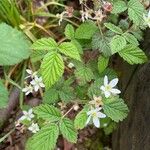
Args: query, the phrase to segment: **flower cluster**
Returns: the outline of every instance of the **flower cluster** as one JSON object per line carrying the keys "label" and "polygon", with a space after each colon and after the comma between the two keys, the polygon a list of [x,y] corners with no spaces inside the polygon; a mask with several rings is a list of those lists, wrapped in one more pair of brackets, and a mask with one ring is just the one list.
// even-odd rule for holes
{"label": "flower cluster", "polygon": [[28,131],[29,130],[33,133],[37,133],[39,131],[39,127],[38,124],[33,122],[32,120],[34,117],[34,115],[32,109],[27,110],[29,111],[23,111],[23,115],[24,116],[20,117],[19,121],[18,119],[19,123],[25,120],[32,122],[32,124],[28,127]]}
{"label": "flower cluster", "polygon": [[[93,122],[96,127],[99,128],[100,126],[100,118],[104,118],[107,116],[104,113],[100,112],[102,109],[101,105],[102,106],[103,105],[102,96],[98,96],[98,97],[94,95],[93,98],[93,100],[88,103],[91,105],[91,110],[87,112],[88,118],[86,124],[88,124],[90,122],[91,118]],[[110,98],[108,97],[114,96],[121,93],[121,91],[115,88],[113,88],[117,85],[118,81],[118,78],[116,78],[110,81],[109,83],[108,78],[106,75],[104,78],[104,85],[101,86],[100,89],[104,95],[106,99],[107,98]]]}
{"label": "flower cluster", "polygon": [[31,80],[29,85],[28,85],[24,88],[21,90],[26,93],[24,94],[27,95],[31,93],[33,93],[33,91],[37,92],[40,88],[44,88],[46,86],[43,84],[42,77],[38,77],[37,74],[37,72],[33,72],[32,70],[28,69],[25,71],[29,74],[28,75],[25,79],[31,78],[33,80]]}
{"label": "flower cluster", "polygon": [[65,10],[66,11],[64,11],[60,14],[58,14],[55,16],[59,18],[59,23],[57,24],[61,25],[61,21],[62,22],[64,18],[71,18],[73,15],[73,11],[74,11],[73,7],[66,7]]}

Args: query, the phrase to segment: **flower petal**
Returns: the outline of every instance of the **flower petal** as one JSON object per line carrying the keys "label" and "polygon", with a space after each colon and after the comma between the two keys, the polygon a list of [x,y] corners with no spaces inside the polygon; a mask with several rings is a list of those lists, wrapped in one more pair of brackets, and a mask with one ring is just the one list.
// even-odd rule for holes
{"label": "flower petal", "polygon": [[106,98],[110,97],[111,93],[109,91],[105,91],[104,93]]}
{"label": "flower petal", "polygon": [[97,115],[99,118],[105,118],[106,116],[104,113],[98,112]]}
{"label": "flower petal", "polygon": [[103,91],[105,91],[105,86],[102,86],[99,88]]}
{"label": "flower petal", "polygon": [[86,122],[86,126],[90,121],[91,119],[91,115],[90,115],[87,120]]}
{"label": "flower petal", "polygon": [[120,90],[116,89],[112,88],[114,89],[111,89],[111,93],[114,94],[120,94],[122,92]]}
{"label": "flower petal", "polygon": [[115,87],[116,86],[118,82],[118,78],[114,78],[116,79],[111,80],[109,84],[111,87]]}
{"label": "flower petal", "polygon": [[93,117],[93,121],[94,125],[98,128],[100,127],[100,122],[98,117]]}
{"label": "flower petal", "polygon": [[108,84],[108,78],[105,74],[104,81],[104,86],[107,86]]}
{"label": "flower petal", "polygon": [[148,13],[148,18],[150,18],[150,9]]}

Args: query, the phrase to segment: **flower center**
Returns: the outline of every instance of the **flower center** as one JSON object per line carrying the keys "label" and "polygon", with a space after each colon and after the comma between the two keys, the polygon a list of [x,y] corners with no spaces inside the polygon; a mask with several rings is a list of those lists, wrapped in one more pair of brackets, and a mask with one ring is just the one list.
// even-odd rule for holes
{"label": "flower center", "polygon": [[109,85],[107,85],[106,88],[107,91],[110,91],[111,90],[111,86]]}
{"label": "flower center", "polygon": [[95,112],[93,113],[92,114],[93,117],[97,117],[97,113]]}

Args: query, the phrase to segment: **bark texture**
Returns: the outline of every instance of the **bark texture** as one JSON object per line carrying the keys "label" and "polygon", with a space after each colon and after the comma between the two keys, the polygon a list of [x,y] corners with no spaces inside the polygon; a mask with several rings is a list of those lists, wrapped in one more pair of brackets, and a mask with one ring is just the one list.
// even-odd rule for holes
{"label": "bark texture", "polygon": [[[124,63],[120,68],[121,75],[121,79],[120,83],[123,93],[122,97],[123,96],[127,103],[129,107],[130,111],[128,116],[126,120],[119,124],[118,128],[114,133],[112,137],[112,140],[113,150],[150,150],[150,62],[147,62],[146,64],[138,66],[132,66],[132,67]],[[148,56],[150,53],[150,31],[147,31],[145,35],[144,42],[142,45],[143,48],[146,52]],[[119,65],[121,64],[120,62]]]}

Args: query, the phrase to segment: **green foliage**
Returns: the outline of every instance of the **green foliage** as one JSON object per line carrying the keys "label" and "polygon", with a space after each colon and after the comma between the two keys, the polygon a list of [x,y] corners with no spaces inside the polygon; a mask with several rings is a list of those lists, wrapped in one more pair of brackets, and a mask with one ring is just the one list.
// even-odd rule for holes
{"label": "green foliage", "polygon": [[57,102],[58,100],[59,102],[59,91],[58,93],[57,89],[51,88],[53,89],[49,89],[44,93],[43,100],[44,103],[52,104]]}
{"label": "green foliage", "polygon": [[86,106],[77,114],[76,118],[75,116],[74,124],[76,129],[83,129],[86,125],[87,117],[88,119],[87,112],[89,108]]}
{"label": "green foliage", "polygon": [[139,0],[130,0],[128,3],[128,13],[129,17],[133,22],[134,24],[139,25],[141,25],[139,24],[143,21],[144,7]]}
{"label": "green foliage", "polygon": [[65,35],[68,39],[72,40],[70,39],[74,39],[75,35],[75,32],[73,26],[69,24],[68,23],[65,29]]}
{"label": "green foliage", "polygon": [[28,58],[30,54],[30,49],[29,51],[30,45],[30,43],[26,38],[24,34],[16,29],[14,29],[10,26],[4,23],[1,23],[0,26],[0,65],[4,66],[5,65],[13,65],[18,63]]}
{"label": "green foliage", "polygon": [[54,124],[49,124],[45,126],[44,126],[40,131],[32,136],[28,141],[26,146],[26,150],[52,150],[54,149],[59,135],[59,130],[58,125]]}
{"label": "green foliage", "polygon": [[81,60],[77,47],[71,42],[62,42],[64,43],[60,44],[59,49],[59,51],[67,56],[71,57],[72,58],[80,61]]}
{"label": "green foliage", "polygon": [[140,48],[133,45],[127,45],[124,49],[119,52],[119,55],[126,61],[130,64],[141,64],[147,61],[147,56],[145,54]]}
{"label": "green foliage", "polygon": [[105,134],[108,135],[112,133],[116,128],[116,126],[117,126],[115,122],[111,121],[104,129]]}
{"label": "green foliage", "polygon": [[46,50],[51,51],[51,50],[55,50],[57,48],[57,44],[54,39],[50,38],[44,38],[40,39],[33,43],[32,47],[31,48],[35,50],[44,50],[42,51]]}
{"label": "green foliage", "polygon": [[53,104],[59,101],[60,100],[64,101],[65,102],[69,102],[74,99],[75,99],[76,96],[74,90],[71,86],[72,82],[73,82],[72,78],[70,78],[64,81],[64,79],[63,78],[59,79],[62,81],[58,81],[58,83],[53,86],[53,88],[48,89],[44,94],[43,101],[44,103]]}
{"label": "green foliage", "polygon": [[123,33],[122,29],[118,27],[111,23],[105,23],[104,25],[113,32],[119,34],[123,34]]}
{"label": "green foliage", "polygon": [[86,22],[81,24],[77,29],[75,33],[75,37],[78,39],[91,39],[93,35],[96,31],[98,29],[96,25],[93,23],[95,22],[89,21]]}
{"label": "green foliage", "polygon": [[128,111],[129,111],[127,106],[122,99],[116,97],[112,97],[114,98],[111,98],[103,100],[104,105],[102,106],[104,110],[104,113],[109,117],[116,122],[122,121],[123,119],[127,117]]}
{"label": "green foliage", "polygon": [[126,2],[125,2],[121,0],[118,0],[113,3],[113,8],[112,13],[114,14],[118,14],[123,12],[127,9],[127,5]]}
{"label": "green foliage", "polygon": [[60,125],[60,130],[64,138],[65,137],[69,142],[76,143],[77,139],[77,130],[75,129],[73,121],[67,118],[63,118],[60,122],[59,127]]}
{"label": "green foliage", "polygon": [[8,103],[8,96],[9,94],[7,90],[4,86],[1,80],[0,81],[0,108],[6,108],[6,107]]}
{"label": "green foliage", "polygon": [[102,36],[101,35],[98,31],[97,34],[96,32],[92,38],[92,49],[95,50],[100,50],[98,51],[102,52],[103,55],[107,57],[112,55],[111,54],[110,44],[109,44],[111,40],[111,37],[106,35]]}
{"label": "green foliage", "polygon": [[49,52],[44,58],[42,62],[41,67],[42,77],[44,82],[47,89],[49,88],[53,85],[54,85],[55,82],[59,80],[59,78],[63,75],[64,69],[64,63],[62,58],[61,55],[56,52],[52,51],[53,52]]}
{"label": "green foliage", "polygon": [[98,69],[99,73],[102,73],[107,67],[109,62],[109,58],[105,57],[101,55],[98,59]]}
{"label": "green foliage", "polygon": [[61,113],[60,110],[55,107],[51,105],[45,104],[41,104],[41,105],[34,108],[34,113],[40,118],[48,120],[52,122],[54,121],[58,121],[61,117]]}
{"label": "green foliage", "polygon": [[123,35],[127,42],[129,42],[129,43],[134,45],[137,46],[139,45],[139,43],[135,36],[133,34],[129,33],[124,33]]}
{"label": "green foliage", "polygon": [[115,35],[111,41],[110,46],[111,46],[112,54],[113,54],[122,50],[126,45],[126,40],[123,36],[117,35],[116,36]]}
{"label": "green foliage", "polygon": [[93,78],[94,80],[94,75],[91,69],[83,65],[79,66],[77,69],[76,67],[75,74],[75,75],[79,83],[79,85],[83,85],[87,83],[88,82],[90,82]]}

